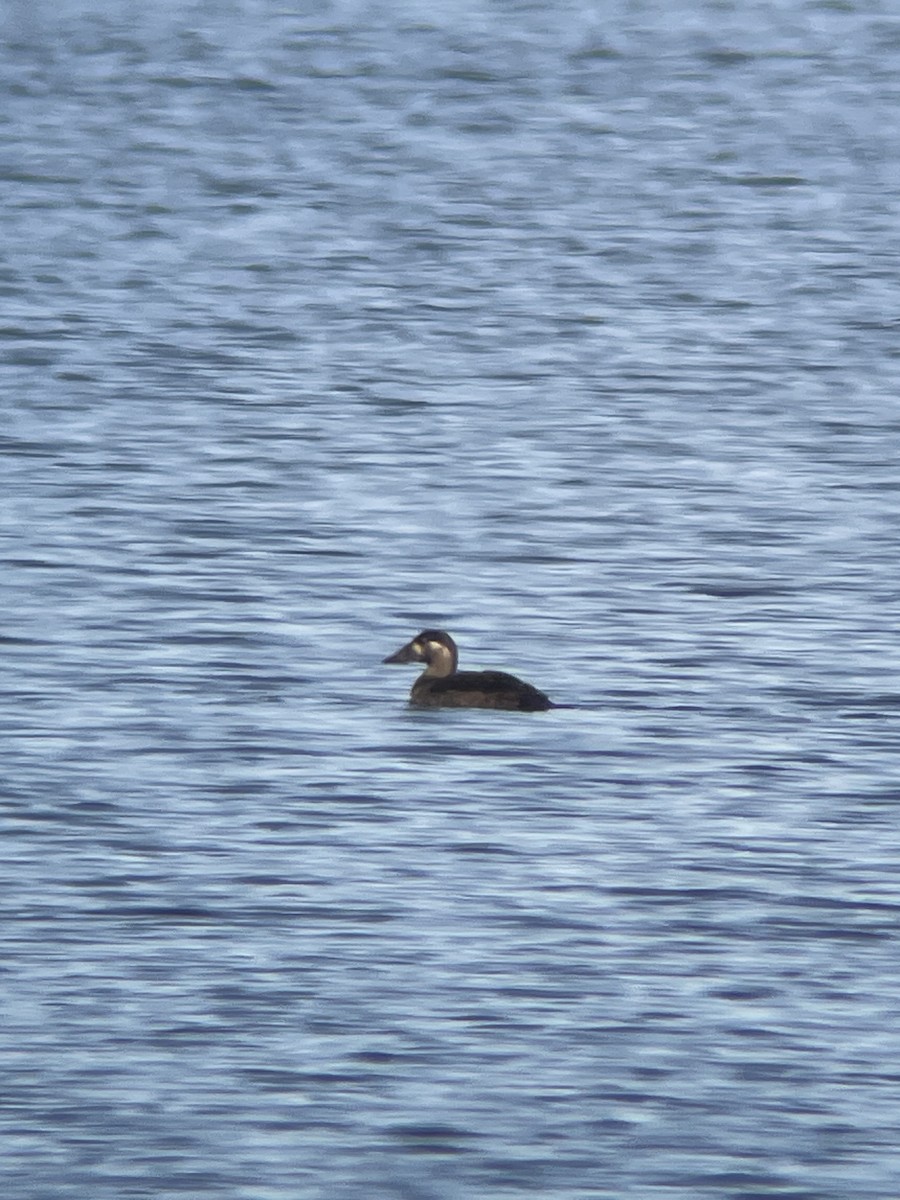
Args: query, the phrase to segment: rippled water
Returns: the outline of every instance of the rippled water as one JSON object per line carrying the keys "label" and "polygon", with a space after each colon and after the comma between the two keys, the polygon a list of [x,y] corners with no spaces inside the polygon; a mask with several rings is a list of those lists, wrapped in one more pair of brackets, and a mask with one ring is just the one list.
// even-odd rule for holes
{"label": "rippled water", "polygon": [[[897,400],[899,20],[885,7],[850,3],[510,4],[105,4],[67,0],[4,7],[0,325],[4,468],[0,1048],[0,1181],[17,1200],[227,1197],[256,1200],[451,1200],[538,1196],[566,1200],[894,1200],[900,1190],[900,956],[898,950],[900,411]],[[425,624],[452,630],[467,666],[512,669],[573,708],[536,715],[408,710],[409,673],[379,661]]]}

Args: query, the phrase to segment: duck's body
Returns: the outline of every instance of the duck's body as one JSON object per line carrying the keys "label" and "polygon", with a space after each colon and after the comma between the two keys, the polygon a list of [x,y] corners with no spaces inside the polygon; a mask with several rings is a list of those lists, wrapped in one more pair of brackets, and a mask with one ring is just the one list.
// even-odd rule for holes
{"label": "duck's body", "polygon": [[457,671],[458,653],[454,640],[445,631],[427,630],[418,635],[394,654],[384,659],[385,663],[421,662],[426,664],[424,671],[415,682],[410,693],[410,704],[423,707],[468,707],[530,712],[547,710],[556,707],[542,691],[512,675],[498,671]]}

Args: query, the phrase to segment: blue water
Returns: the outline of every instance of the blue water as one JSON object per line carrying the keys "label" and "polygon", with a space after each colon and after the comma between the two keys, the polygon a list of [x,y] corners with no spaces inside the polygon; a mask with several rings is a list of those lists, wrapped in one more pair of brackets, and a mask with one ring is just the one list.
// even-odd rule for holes
{"label": "blue water", "polygon": [[[0,856],[0,1185],[14,1200],[519,1200],[895,1200],[900,1191],[900,648],[900,407],[898,397],[900,20],[889,6],[851,2],[382,4],[8,2],[0,23],[2,501],[2,835]],[[410,711],[411,672],[380,661],[424,625],[451,630],[467,667],[511,669],[573,708],[539,714]]]}

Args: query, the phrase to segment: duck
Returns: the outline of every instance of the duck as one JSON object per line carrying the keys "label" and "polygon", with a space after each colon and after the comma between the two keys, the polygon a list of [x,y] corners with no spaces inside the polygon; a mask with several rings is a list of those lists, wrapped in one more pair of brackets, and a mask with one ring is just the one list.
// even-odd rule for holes
{"label": "duck", "polygon": [[442,630],[429,629],[420,633],[394,653],[383,660],[385,664],[425,663],[425,669],[412,686],[409,703],[418,707],[480,708],[530,712],[544,711],[557,707],[543,692],[513,675],[499,671],[458,671],[458,648],[450,634]]}

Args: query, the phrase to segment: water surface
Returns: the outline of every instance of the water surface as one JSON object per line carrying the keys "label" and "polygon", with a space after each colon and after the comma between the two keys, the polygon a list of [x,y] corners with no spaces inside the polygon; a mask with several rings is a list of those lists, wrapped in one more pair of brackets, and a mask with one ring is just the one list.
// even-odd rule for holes
{"label": "water surface", "polygon": [[[6,6],[2,43],[3,298],[2,791],[2,1181],[18,1200],[232,1197],[248,1200],[491,1200],[535,1195],[566,1200],[894,1200],[898,1192],[898,686],[897,117],[900,23],[855,3],[629,4],[274,5],[271,0],[134,6],[66,0]],[[514,670],[574,708],[532,715],[408,710],[409,672],[379,662],[423,625],[455,634],[466,666]]]}

